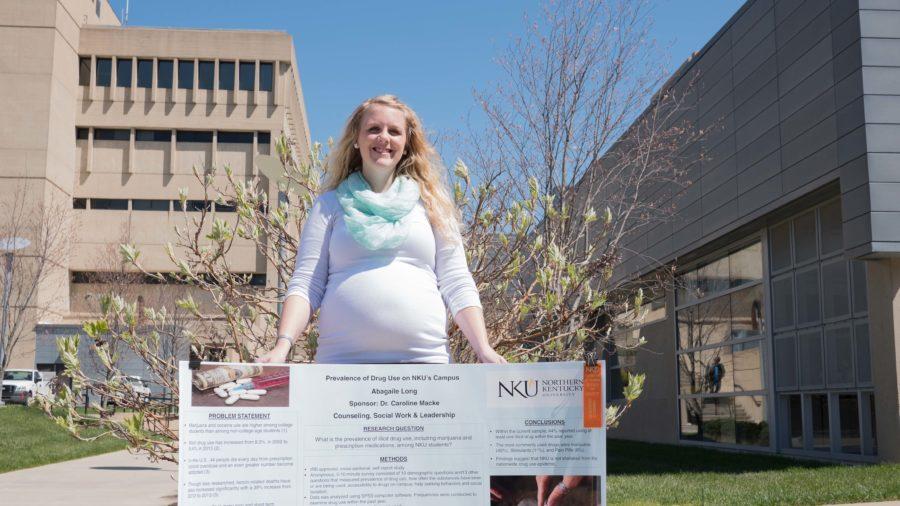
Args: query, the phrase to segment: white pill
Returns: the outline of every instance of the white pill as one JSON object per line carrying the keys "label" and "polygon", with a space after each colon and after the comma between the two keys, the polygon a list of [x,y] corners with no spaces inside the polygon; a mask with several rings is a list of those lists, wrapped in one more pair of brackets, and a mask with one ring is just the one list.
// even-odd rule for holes
{"label": "white pill", "polygon": [[233,405],[240,397],[236,395],[230,395],[224,402],[228,405]]}
{"label": "white pill", "polygon": [[238,384],[234,382],[230,382],[219,386],[220,389],[227,390],[233,388]]}
{"label": "white pill", "polygon": [[245,400],[251,400],[256,401],[254,400],[259,400],[260,396],[258,395],[251,394],[247,393],[241,393],[239,396],[240,399]]}
{"label": "white pill", "polygon": [[257,395],[261,396],[267,394],[267,390],[263,389],[250,389],[252,390],[247,390],[243,393],[248,394]]}
{"label": "white pill", "polygon": [[236,382],[238,385],[252,382],[252,378],[243,378],[236,380]]}
{"label": "white pill", "polygon": [[222,398],[225,398],[229,396],[227,392],[224,390],[220,388],[214,388],[214,393],[218,396]]}

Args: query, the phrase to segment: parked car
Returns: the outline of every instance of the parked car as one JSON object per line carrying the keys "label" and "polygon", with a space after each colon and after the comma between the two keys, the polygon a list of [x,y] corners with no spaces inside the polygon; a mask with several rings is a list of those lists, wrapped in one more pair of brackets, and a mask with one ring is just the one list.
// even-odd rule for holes
{"label": "parked car", "polygon": [[[130,375],[125,377],[125,381],[131,388],[136,396],[146,401],[151,395],[151,390],[144,380],[139,376]],[[117,391],[109,401],[115,405],[121,404],[116,400],[123,398],[123,394]]]}
{"label": "parked car", "polygon": [[31,369],[8,369],[4,372],[2,384],[2,398],[3,402],[28,404],[36,395],[49,395],[50,393],[48,382],[44,381],[43,377],[39,371]]}

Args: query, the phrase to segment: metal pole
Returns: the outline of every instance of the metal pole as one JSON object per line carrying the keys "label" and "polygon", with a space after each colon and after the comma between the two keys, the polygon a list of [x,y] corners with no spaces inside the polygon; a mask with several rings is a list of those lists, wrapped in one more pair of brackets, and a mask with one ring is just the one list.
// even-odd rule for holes
{"label": "metal pole", "polygon": [[2,299],[1,307],[2,305],[2,321],[0,321],[0,365],[4,364],[6,358],[5,354],[8,338],[7,331],[9,304],[9,299],[12,285],[13,255],[12,251],[3,253],[4,261],[4,283]]}

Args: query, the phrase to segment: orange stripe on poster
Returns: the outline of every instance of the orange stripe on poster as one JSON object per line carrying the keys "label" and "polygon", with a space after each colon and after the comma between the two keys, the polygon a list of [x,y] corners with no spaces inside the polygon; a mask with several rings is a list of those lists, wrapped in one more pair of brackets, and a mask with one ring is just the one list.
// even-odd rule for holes
{"label": "orange stripe on poster", "polygon": [[583,380],[583,404],[584,428],[600,428],[604,427],[604,413],[605,409],[603,386],[603,362],[599,362],[596,366],[585,366]]}

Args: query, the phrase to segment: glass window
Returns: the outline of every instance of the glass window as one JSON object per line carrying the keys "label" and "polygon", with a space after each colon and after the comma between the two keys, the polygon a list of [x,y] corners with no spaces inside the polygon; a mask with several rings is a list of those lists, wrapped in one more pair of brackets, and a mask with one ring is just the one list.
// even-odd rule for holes
{"label": "glass window", "polygon": [[793,282],[791,274],[787,274],[779,279],[773,279],[772,284],[773,312],[774,310],[773,323],[775,329],[788,328],[794,326],[794,307]]}
{"label": "glass window", "polygon": [[259,70],[260,76],[260,82],[259,87],[260,91],[266,91],[270,92],[273,91],[273,63],[269,62],[261,62]]}
{"label": "glass window", "polygon": [[611,400],[615,400],[624,399],[623,391],[628,382],[628,368],[616,368],[614,369],[610,369],[609,374],[610,382],[609,387],[608,398]]}
{"label": "glass window", "polygon": [[771,228],[770,233],[771,266],[773,271],[778,271],[791,266],[792,262],[790,228],[790,222],[786,222]]}
{"label": "glass window", "polygon": [[236,212],[236,205],[230,202],[228,203],[216,203],[215,208],[216,212]]}
{"label": "glass window", "polygon": [[823,313],[825,319],[833,319],[849,315],[850,311],[849,278],[847,262],[840,257],[834,261],[822,264],[822,287]]}
{"label": "glass window", "polygon": [[702,417],[701,428],[702,440],[719,443],[733,444],[736,442],[735,435],[734,398],[730,397],[711,397],[702,399]]}
{"label": "glass window", "polygon": [[[208,201],[200,200],[186,200],[186,210],[189,212],[197,212],[206,211],[208,212],[212,210],[212,202]],[[180,209],[180,203],[179,206]]]}
{"label": "glass window", "polygon": [[843,250],[841,200],[834,200],[822,206],[819,211],[820,225],[821,251],[822,255],[828,255]]}
{"label": "glass window", "polygon": [[156,200],[134,199],[132,202],[132,210],[137,211],[169,211],[169,200]]}
{"label": "glass window", "polygon": [[871,374],[870,342],[869,335],[869,326],[867,322],[856,323],[854,330],[854,335],[856,351],[855,355],[856,359],[856,378],[859,383],[871,383],[872,379]]}
{"label": "glass window", "polygon": [[131,87],[132,83],[132,58],[116,58],[117,86],[120,87]]}
{"label": "glass window", "polygon": [[760,340],[756,340],[747,342],[735,344],[731,347],[733,386],[733,391],[738,392],[746,392],[762,390],[763,386],[762,380],[761,353]]}
{"label": "glass window", "polygon": [[153,68],[153,60],[147,59],[138,59],[137,68],[137,86],[143,88],[152,88]]}
{"label": "glass window", "polygon": [[682,395],[699,393],[703,392],[705,384],[705,379],[704,368],[699,359],[699,353],[691,352],[678,354],[679,378],[679,388]]}
{"label": "glass window", "polygon": [[135,137],[136,142],[171,142],[171,130],[136,130]]}
{"label": "glass window", "polygon": [[252,144],[253,140],[253,132],[237,132],[219,131],[217,135],[218,139],[217,142],[222,143],[233,143]]}
{"label": "glass window", "polygon": [[818,328],[798,333],[798,352],[800,367],[800,387],[819,387],[824,386],[824,376],[822,364],[822,344],[821,331]]}
{"label": "glass window", "polygon": [[235,65],[234,61],[219,61],[219,76],[218,89],[223,90],[234,90]]}
{"label": "glass window", "polygon": [[89,137],[89,129],[87,128],[79,127],[77,128],[76,129],[76,140],[87,140]]}
{"label": "glass window", "polygon": [[701,440],[700,427],[702,421],[703,414],[702,407],[702,402],[700,398],[689,398],[680,400],[680,413],[681,417],[680,432],[680,438],[686,440]]}
{"label": "glass window", "polygon": [[167,89],[173,87],[173,60],[161,60],[157,60],[157,87]]}
{"label": "glass window", "polygon": [[82,209],[82,210],[87,208],[87,199],[83,198],[73,198],[73,209]]}
{"label": "glass window", "polygon": [[814,211],[811,211],[799,216],[793,220],[794,242],[794,260],[797,264],[812,260],[817,257],[816,222],[816,216]]}
{"label": "glass window", "polygon": [[792,335],[776,336],[774,343],[774,351],[775,381],[776,385],[779,389],[792,388],[796,387],[798,378],[796,340],[796,336]]}
{"label": "glass window", "polygon": [[731,348],[726,346],[703,350],[699,353],[701,362],[699,367],[704,376],[704,391],[711,393],[723,393],[734,392],[733,376],[733,361]]}
{"label": "glass window", "polygon": [[176,133],[176,138],[177,142],[211,143],[212,141],[213,131],[201,131],[179,130]]}
{"label": "glass window", "polygon": [[260,145],[270,144],[271,142],[271,133],[269,132],[265,132],[259,131],[261,132],[257,132],[257,143]]}
{"label": "glass window", "polygon": [[94,141],[130,141],[130,130],[124,129],[94,129]]}
{"label": "glass window", "polygon": [[804,445],[803,438],[802,405],[801,395],[795,394],[793,395],[785,396],[788,410],[789,430],[789,447],[793,449],[803,449]]}
{"label": "glass window", "polygon": [[819,300],[820,302],[819,276],[818,269],[815,265],[813,268],[801,271],[797,271],[795,275],[797,307],[797,324],[802,325],[816,323],[821,320],[820,307]]}
{"label": "glass window", "polygon": [[688,349],[701,346],[698,328],[699,327],[697,306],[681,310],[677,312],[677,318],[679,345],[679,349]]}
{"label": "glass window", "polygon": [[858,313],[867,311],[867,289],[866,266],[865,262],[857,260],[851,260],[853,300],[853,309],[855,313]]}
{"label": "glass window", "polygon": [[868,397],[869,414],[870,424],[870,434],[872,439],[873,455],[878,455],[878,448],[876,420],[876,415],[875,398],[874,393],[867,393]]}
{"label": "glass window", "polygon": [[736,292],[731,294],[731,339],[737,339],[759,336],[765,332],[765,322],[762,284]]}
{"label": "glass window", "polygon": [[858,395],[854,394],[842,394],[838,396],[840,428],[841,442],[841,453],[861,454],[861,447],[859,409]]}
{"label": "glass window", "polygon": [[193,89],[194,77],[194,60],[178,60],[178,87],[181,89]]}
{"label": "glass window", "polygon": [[813,450],[822,451],[830,451],[829,415],[828,410],[828,396],[825,394],[810,395],[812,430]]}
{"label": "glass window", "polygon": [[851,386],[854,382],[853,357],[853,344],[849,325],[841,325],[843,326],[826,328],[825,333],[826,369],[828,386]]}
{"label": "glass window", "polygon": [[79,86],[90,86],[91,70],[91,57],[79,57]]}
{"label": "glass window", "polygon": [[112,58],[96,58],[96,86],[110,86],[111,82],[112,62]]}
{"label": "glass window", "polygon": [[735,406],[735,442],[740,445],[759,446],[769,446],[769,432],[766,415],[765,396],[738,396],[734,398]]}
{"label": "glass window", "polygon": [[755,243],[755,244],[731,254],[730,257],[730,286],[734,287],[744,284],[762,280],[762,266],[761,243]]}
{"label": "glass window", "polygon": [[722,342],[729,338],[731,314],[730,307],[730,300],[729,296],[723,296],[698,305],[697,308],[697,318],[693,328],[694,334],[694,338],[698,345],[705,346]]}
{"label": "glass window", "polygon": [[726,256],[703,266],[698,269],[698,279],[697,283],[698,291],[698,297],[701,298],[723,291],[729,287],[729,258]]}
{"label": "glass window", "polygon": [[256,67],[255,62],[240,62],[239,69],[239,90],[254,91],[255,79]]}
{"label": "glass window", "polygon": [[106,199],[92,198],[90,202],[91,204],[91,209],[96,210],[128,210],[128,200],[124,199]]}
{"label": "glass window", "polygon": [[698,299],[697,282],[697,270],[691,270],[677,278],[677,289],[676,296],[678,305],[690,303]]}
{"label": "glass window", "polygon": [[198,89],[212,90],[214,87],[214,81],[215,61],[199,61],[198,66]]}

